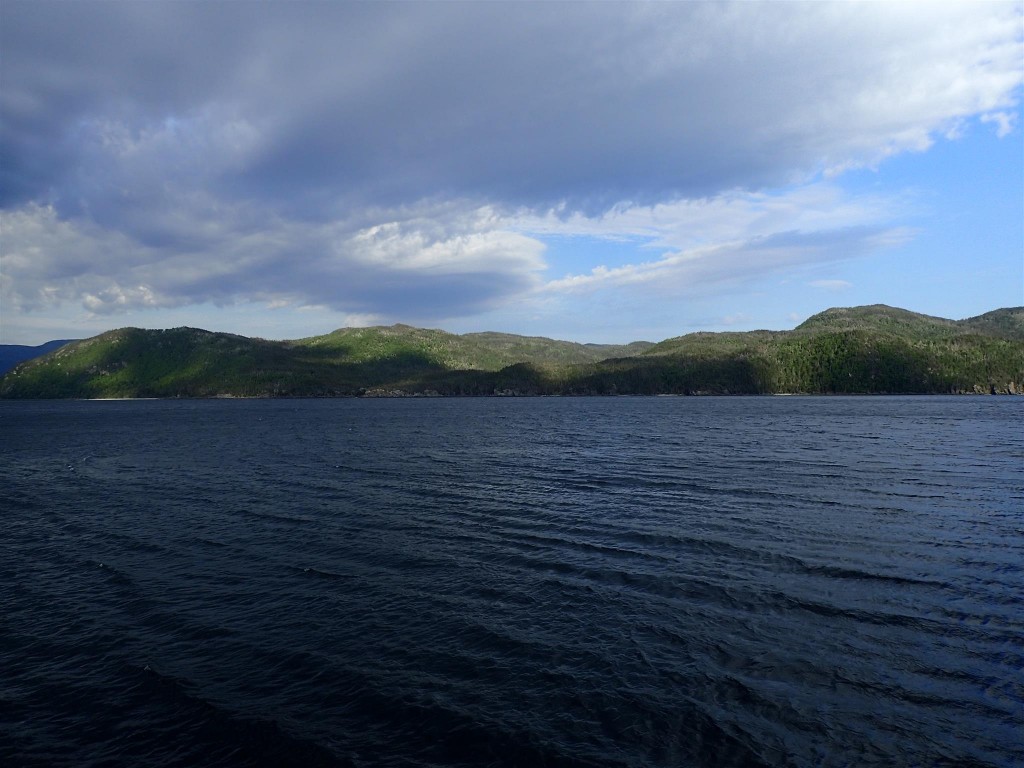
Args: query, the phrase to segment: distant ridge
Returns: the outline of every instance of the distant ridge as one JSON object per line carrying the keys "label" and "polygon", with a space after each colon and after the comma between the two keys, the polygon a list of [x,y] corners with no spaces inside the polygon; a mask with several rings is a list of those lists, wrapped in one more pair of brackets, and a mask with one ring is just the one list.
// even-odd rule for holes
{"label": "distant ridge", "polygon": [[0,345],[0,375],[4,374],[21,362],[38,357],[75,340],[53,340],[37,346],[19,345]]}
{"label": "distant ridge", "polygon": [[813,316],[793,330],[732,333],[694,333],[653,344],[597,345],[496,333],[454,334],[402,325],[340,329],[328,334],[290,341],[271,341],[192,328],[163,330],[119,329],[69,344],[19,365],[0,381],[0,398],[367,396],[447,395],[763,394],[778,393],[1020,393],[1024,387],[1024,307],[1006,308],[956,322],[883,305],[830,309]]}

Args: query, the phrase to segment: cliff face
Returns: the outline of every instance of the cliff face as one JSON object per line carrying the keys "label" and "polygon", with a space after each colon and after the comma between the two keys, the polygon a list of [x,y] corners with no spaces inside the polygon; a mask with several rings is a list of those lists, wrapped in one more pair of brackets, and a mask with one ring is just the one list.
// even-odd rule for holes
{"label": "cliff face", "polygon": [[94,397],[341,396],[613,394],[927,393],[1017,394],[1024,390],[1024,308],[1003,309],[957,322],[884,306],[828,309],[791,331],[691,334],[654,344],[592,345],[504,334],[453,334],[404,326],[339,330],[327,335],[293,341],[275,342],[189,328],[155,331],[125,328],[66,345],[38,359],[22,363],[0,381],[0,398]]}

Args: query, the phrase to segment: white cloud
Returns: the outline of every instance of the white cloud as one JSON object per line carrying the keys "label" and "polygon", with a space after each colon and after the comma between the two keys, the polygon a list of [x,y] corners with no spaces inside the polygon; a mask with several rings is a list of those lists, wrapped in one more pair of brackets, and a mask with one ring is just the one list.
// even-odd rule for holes
{"label": "white cloud", "polygon": [[156,307],[160,305],[152,290],[145,285],[124,287],[115,283],[96,294],[84,292],[81,297],[83,306],[91,312],[99,314],[108,314],[129,307]]}
{"label": "white cloud", "polygon": [[130,271],[147,259],[147,249],[136,247],[131,238],[119,232],[106,230],[88,221],[62,221],[53,207],[30,204],[19,209],[0,214],[0,228],[3,232],[2,249],[2,297],[5,311],[28,312],[48,309],[62,302],[82,298],[86,293],[104,291],[110,282],[101,276]]}
{"label": "white cloud", "polygon": [[[271,307],[325,306],[360,317],[402,315],[426,318],[457,316],[500,303],[535,286],[544,267],[542,242],[495,226],[489,212],[462,212],[451,207],[403,212],[410,218],[360,230],[343,221],[312,225],[268,214],[261,216],[245,205],[219,211],[221,219],[207,228],[209,213],[178,212],[183,239],[195,230],[203,235],[199,247],[182,248],[182,239],[172,238],[170,244],[153,244],[84,219],[62,220],[53,206],[30,205],[3,213],[3,279],[0,285],[5,308],[18,312],[37,311],[76,301],[91,313],[106,314],[150,307],[170,307],[206,303],[266,302]],[[446,298],[444,304],[433,306],[439,296]]]}
{"label": "white cloud", "polygon": [[[87,219],[63,220],[52,206],[31,205],[5,213],[3,300],[17,311],[33,311],[74,301],[93,314],[112,314],[155,307],[170,308],[194,304],[233,305],[256,302],[275,308],[326,307],[356,316],[428,321],[466,316],[526,298],[618,288],[668,295],[703,295],[723,287],[857,257],[903,242],[911,235],[890,220],[915,209],[911,199],[876,196],[849,196],[833,184],[817,183],[775,194],[730,192],[713,198],[674,201],[651,206],[622,205],[597,216],[500,212],[491,206],[472,208],[468,202],[429,203],[376,213],[385,221],[369,227],[343,220],[317,224],[284,218],[246,203],[215,210],[179,209],[172,230],[183,234],[163,244],[102,227]],[[612,267],[601,265],[545,283],[544,238],[580,236],[638,243],[658,255],[649,260]]]}
{"label": "white cloud", "polygon": [[997,128],[997,138],[1003,138],[1013,132],[1014,126],[1018,116],[1016,113],[1002,112],[984,113],[980,119],[982,123],[995,123]]}
{"label": "white cloud", "polygon": [[721,289],[722,284],[748,282],[770,274],[786,274],[816,265],[835,263],[900,245],[913,237],[913,231],[892,223],[918,209],[913,199],[905,196],[849,195],[832,183],[815,183],[774,194],[733,191],[713,198],[677,201],[650,206],[621,206],[593,218],[577,213],[561,219],[555,211],[542,215],[525,214],[508,222],[507,226],[540,236],[601,238],[606,240],[631,239],[660,254],[651,260],[612,267],[602,265],[546,283],[545,292],[583,292],[614,287],[627,287],[663,294],[692,295]]}
{"label": "white cloud", "polygon": [[815,288],[836,292],[845,290],[853,287],[853,284],[847,281],[839,279],[821,279],[808,282],[808,285]]}
{"label": "white cloud", "polygon": [[539,215],[526,211],[505,220],[505,226],[533,235],[586,236],[610,239],[644,240],[649,248],[687,249],[739,239],[751,239],[785,231],[816,231],[849,228],[909,215],[917,209],[913,198],[899,194],[866,194],[851,196],[834,183],[810,183],[771,193],[732,190],[712,197],[668,201],[651,206],[620,204],[606,212],[593,216],[578,212],[565,216],[557,209]]}
{"label": "white cloud", "polygon": [[545,266],[542,259],[543,245],[534,239],[518,233],[499,229],[483,230],[478,212],[472,212],[459,224],[470,231],[451,231],[451,226],[442,229],[437,221],[420,218],[402,222],[393,221],[360,230],[336,245],[337,252],[362,263],[400,270],[421,270],[439,274],[450,274],[471,271],[503,270],[530,273],[542,270]]}
{"label": "white cloud", "polygon": [[661,295],[697,295],[721,289],[723,285],[746,283],[766,276],[849,259],[872,252],[879,242],[895,241],[896,233],[870,228],[852,228],[817,232],[780,232],[770,236],[734,241],[667,254],[656,260],[613,268],[599,266],[584,274],[573,275],[547,283],[544,290],[556,292],[577,292],[611,288],[640,288]]}

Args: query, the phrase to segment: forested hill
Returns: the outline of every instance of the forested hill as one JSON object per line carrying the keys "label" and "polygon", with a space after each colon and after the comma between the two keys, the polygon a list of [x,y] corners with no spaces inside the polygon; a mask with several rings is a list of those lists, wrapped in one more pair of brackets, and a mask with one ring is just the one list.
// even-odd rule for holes
{"label": "forested hill", "polygon": [[22,363],[0,381],[0,398],[75,397],[354,396],[433,395],[879,393],[1020,393],[1024,388],[1024,307],[997,310],[958,322],[878,305],[865,307],[828,309],[790,331],[756,331],[740,333],[695,333],[652,344],[590,345],[497,333],[457,334],[401,326],[349,329],[295,341],[270,341],[188,328],[161,331],[124,328],[67,345],[38,359]]}
{"label": "forested hill", "polygon": [[41,356],[70,342],[72,340],[53,340],[37,346],[17,345],[0,345],[0,376],[13,368],[19,363]]}

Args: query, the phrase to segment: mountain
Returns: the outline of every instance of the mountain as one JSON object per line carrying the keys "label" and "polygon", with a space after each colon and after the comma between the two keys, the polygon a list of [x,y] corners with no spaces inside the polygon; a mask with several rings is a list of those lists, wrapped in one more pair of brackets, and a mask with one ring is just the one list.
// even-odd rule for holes
{"label": "mountain", "polygon": [[629,390],[649,391],[743,393],[904,393],[1017,392],[1024,389],[1024,308],[1001,309],[976,318],[954,321],[881,305],[832,309],[814,315],[791,332],[756,331],[744,333],[698,333],[667,340],[647,350],[639,363],[602,364],[595,378],[598,388],[607,377],[622,392],[621,381],[628,370],[643,382]]}
{"label": "mountain", "polygon": [[975,330],[982,333],[1012,340],[1024,338],[1024,307],[1007,309],[1000,309],[975,317],[959,321],[958,325]]}
{"label": "mountain", "polygon": [[0,398],[91,397],[332,396],[546,394],[680,394],[1021,392],[1024,388],[1024,308],[1001,309],[959,322],[880,305],[825,310],[791,331],[756,331],[740,333],[694,333],[653,344],[593,345],[496,333],[455,334],[406,326],[340,329],[325,335],[290,341],[271,341],[191,328],[164,330],[119,329],[67,345],[35,360],[22,363],[0,381]]}
{"label": "mountain", "polygon": [[4,374],[21,362],[35,358],[69,343],[74,340],[53,340],[37,346],[15,345],[0,345],[0,375]]}
{"label": "mountain", "polygon": [[595,362],[614,356],[638,353],[652,346],[650,342],[635,342],[629,345],[597,345],[490,332],[457,335],[438,330],[420,329],[405,325],[395,325],[390,327],[346,328],[321,336],[289,342],[293,345],[321,351],[331,350],[351,361],[365,362],[376,361],[403,354],[420,355],[425,360],[449,370],[479,370],[496,371],[513,364],[523,362],[554,365]]}
{"label": "mountain", "polygon": [[610,355],[628,355],[651,346],[641,341],[630,345],[588,345],[548,339],[489,333],[459,335],[401,325],[388,327],[348,328],[309,338],[278,342],[190,328],[165,330],[119,329],[69,345],[39,360],[19,366],[0,381],[0,397],[206,397],[220,395],[253,396],[328,396],[382,393],[397,389],[423,391],[436,383],[447,394],[478,394],[489,380],[487,375],[521,362],[553,367],[596,362]]}

